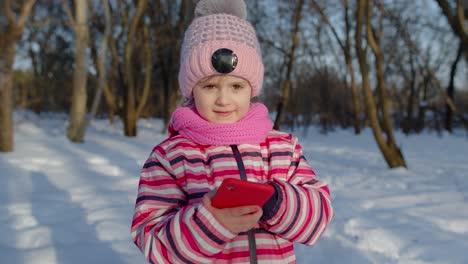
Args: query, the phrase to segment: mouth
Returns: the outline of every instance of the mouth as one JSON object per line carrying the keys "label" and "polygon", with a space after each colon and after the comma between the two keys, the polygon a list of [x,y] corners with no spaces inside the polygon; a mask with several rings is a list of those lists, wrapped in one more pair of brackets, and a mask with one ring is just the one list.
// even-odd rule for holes
{"label": "mouth", "polygon": [[232,114],[232,111],[214,111],[215,114],[219,116],[226,117]]}

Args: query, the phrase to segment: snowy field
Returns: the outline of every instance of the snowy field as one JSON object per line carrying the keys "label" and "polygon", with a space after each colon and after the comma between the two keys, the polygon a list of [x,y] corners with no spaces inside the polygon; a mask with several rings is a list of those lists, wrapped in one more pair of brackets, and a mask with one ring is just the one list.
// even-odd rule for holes
{"label": "snowy field", "polygon": [[[96,120],[88,130],[85,144],[72,144],[65,137],[66,115],[44,115],[40,117],[27,112],[15,112],[15,153],[0,154],[0,263],[33,263],[37,264],[74,263],[144,263],[144,259],[132,242],[129,233],[140,168],[154,145],[164,139],[160,120],[144,120],[139,122],[139,136],[135,138],[123,138],[121,124],[110,125],[106,120]],[[330,184],[336,216],[322,238],[315,247],[296,246],[299,264],[315,263],[366,264],[406,263],[411,264],[435,263],[468,264],[468,141],[465,135],[439,137],[430,133],[408,137],[396,134],[410,169],[388,170],[369,130],[355,137],[351,130],[337,131],[326,136],[319,133],[317,128],[310,128],[307,138],[297,133],[310,163],[320,178]]]}

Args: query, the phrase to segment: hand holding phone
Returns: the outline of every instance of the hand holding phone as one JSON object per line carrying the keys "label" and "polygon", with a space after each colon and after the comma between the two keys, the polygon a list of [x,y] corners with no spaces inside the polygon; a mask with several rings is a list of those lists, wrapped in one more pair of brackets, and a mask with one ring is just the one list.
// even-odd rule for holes
{"label": "hand holding phone", "polygon": [[229,178],[224,180],[214,195],[211,200],[212,206],[216,208],[229,208],[250,205],[257,205],[261,208],[265,203],[274,193],[274,187],[269,184],[252,182],[247,181],[233,178]]}
{"label": "hand holding phone", "polygon": [[258,223],[263,214],[263,210],[256,205],[235,207],[231,208],[217,208],[212,205],[212,199],[216,191],[214,191],[207,193],[203,196],[202,203],[206,208],[207,210],[211,212],[222,225],[232,232],[235,233],[247,232],[249,230],[255,227]]}

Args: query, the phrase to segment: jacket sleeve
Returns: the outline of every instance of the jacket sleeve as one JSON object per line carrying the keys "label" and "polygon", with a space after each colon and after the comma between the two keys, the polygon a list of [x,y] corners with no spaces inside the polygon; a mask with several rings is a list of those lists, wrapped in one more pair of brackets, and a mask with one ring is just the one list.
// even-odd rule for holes
{"label": "jacket sleeve", "polygon": [[172,168],[169,161],[165,156],[165,151],[157,145],[145,163],[141,172],[138,192],[131,230],[132,239],[150,263],[211,263],[215,255],[223,250],[225,244],[237,235],[227,229],[200,203],[188,204],[186,195],[178,183],[176,173]]}
{"label": "jacket sleeve", "polygon": [[276,188],[276,196],[273,202],[269,201],[268,209],[264,207],[264,213],[261,224],[266,229],[290,241],[308,245],[313,245],[323,233],[330,222],[334,214],[327,185],[319,180],[304,157],[302,149],[296,137],[292,138],[293,148],[291,162],[286,179],[273,179],[270,183]]}

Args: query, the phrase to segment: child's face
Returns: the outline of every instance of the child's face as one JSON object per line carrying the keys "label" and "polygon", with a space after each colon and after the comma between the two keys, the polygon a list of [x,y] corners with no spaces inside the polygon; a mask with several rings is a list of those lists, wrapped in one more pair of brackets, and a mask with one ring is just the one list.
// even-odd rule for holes
{"label": "child's face", "polygon": [[193,89],[193,95],[196,108],[200,115],[208,121],[216,123],[233,123],[238,121],[245,116],[249,109],[252,89],[248,81],[238,77],[230,76],[213,76],[198,82]]}

